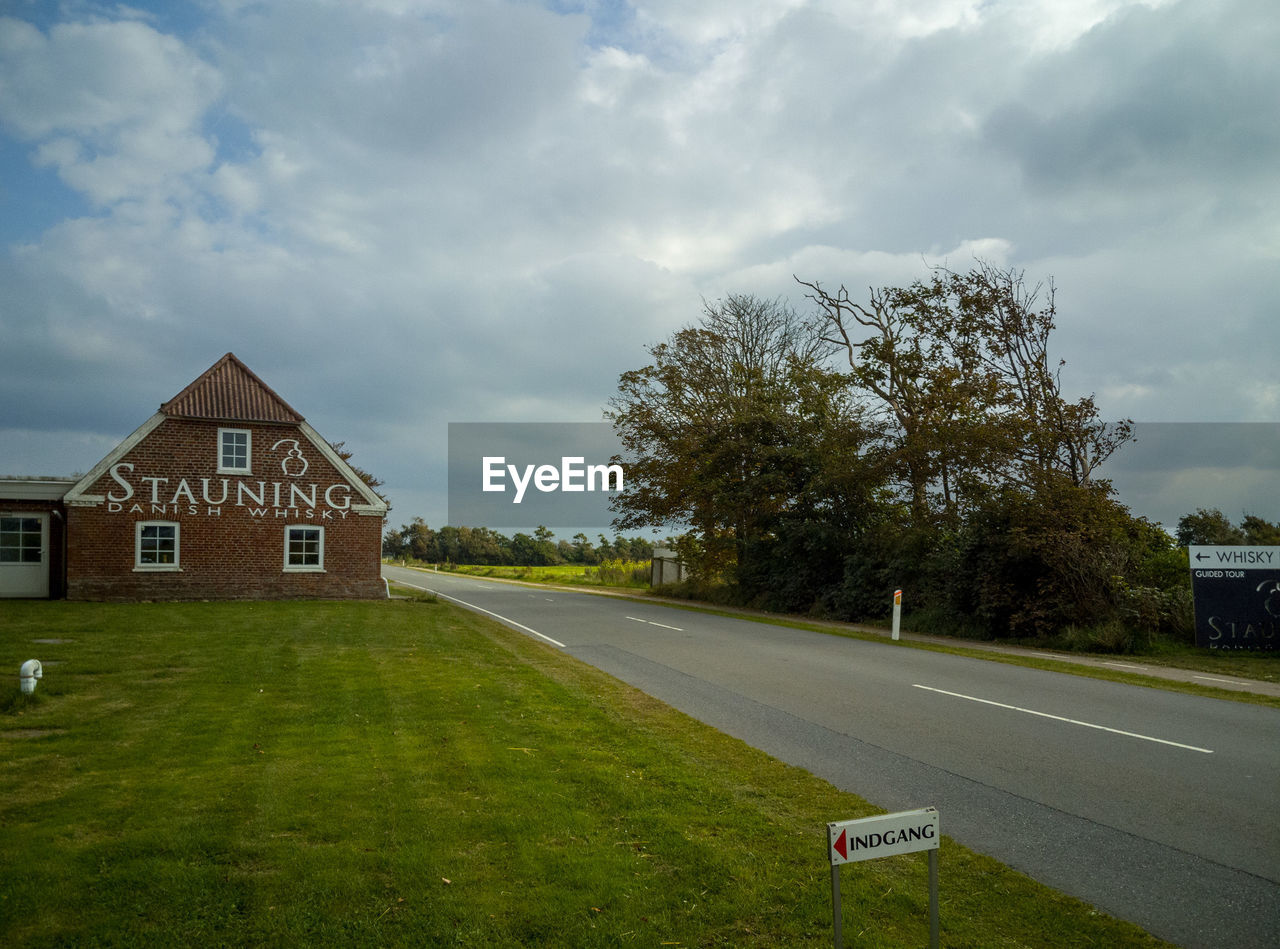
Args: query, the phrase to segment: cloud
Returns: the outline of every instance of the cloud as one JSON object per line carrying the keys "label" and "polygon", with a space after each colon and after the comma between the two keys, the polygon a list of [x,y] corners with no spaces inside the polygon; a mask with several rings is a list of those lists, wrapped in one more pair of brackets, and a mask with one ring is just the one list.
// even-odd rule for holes
{"label": "cloud", "polygon": [[145,197],[173,187],[173,179],[206,169],[214,153],[200,131],[201,118],[220,93],[219,74],[178,40],[134,21],[57,24],[45,35],[31,25],[11,18],[0,20],[0,50],[6,78],[0,82],[0,119],[24,140],[37,143],[35,163],[55,167],[65,182],[100,206]]}
{"label": "cloud", "polygon": [[647,347],[699,316],[702,302],[734,291],[806,304],[792,276],[855,288],[910,283],[936,262],[962,269],[976,256],[1058,282],[1060,352],[1072,390],[1097,393],[1104,414],[1149,419],[1275,419],[1277,329],[1280,183],[1276,169],[1276,16],[1266,4],[1127,3],[1121,0],[988,4],[959,0],[896,2],[597,0],[552,3],[433,0],[254,4],[228,0],[175,19],[170,5],[133,14],[53,15],[47,24],[0,18],[0,157],[54,171],[85,208],[25,228],[0,259],[0,333],[16,351],[0,381],[11,430],[126,433],[225,352],[232,349],[325,433],[348,442],[410,518],[396,491],[427,505],[442,497],[446,422],[597,420],[622,371],[644,365]]}
{"label": "cloud", "polygon": [[1181,517],[1201,508],[1222,510],[1236,524],[1248,513],[1275,519],[1274,489],[1280,465],[1280,423],[1148,423],[1135,426],[1133,442],[1123,446],[1103,468],[1102,475],[1112,480],[1120,495],[1135,511],[1163,524],[1172,533]]}
{"label": "cloud", "polygon": [[[1036,187],[1069,194],[1092,188],[1143,194],[1159,191],[1167,201],[1170,189],[1176,189],[1179,204],[1220,195],[1222,181],[1269,183],[1274,197],[1274,163],[1268,159],[1280,150],[1280,102],[1274,94],[1274,70],[1267,61],[1280,40],[1280,22],[1252,0],[1215,6],[1183,2],[1157,10],[1131,6],[1098,25],[1073,46],[1041,61],[1027,74],[1015,100],[995,111],[986,122],[986,135],[997,149],[1009,151]],[[1227,42],[1206,44],[1206,34],[1215,34],[1225,21],[1250,25],[1222,36]]]}

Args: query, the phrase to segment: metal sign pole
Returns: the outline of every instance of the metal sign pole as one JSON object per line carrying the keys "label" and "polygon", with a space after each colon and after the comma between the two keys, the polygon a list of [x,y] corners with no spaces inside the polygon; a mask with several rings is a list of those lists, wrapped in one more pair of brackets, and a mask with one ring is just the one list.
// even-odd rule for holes
{"label": "metal sign pole", "polygon": [[939,881],[939,852],[935,849],[928,852],[929,868],[930,908],[930,949],[939,949],[940,934],[938,885]]}
{"label": "metal sign pole", "polygon": [[832,888],[833,922],[834,932],[834,949],[843,949],[842,930],[842,911],[840,891],[840,869],[838,865],[831,866]]}

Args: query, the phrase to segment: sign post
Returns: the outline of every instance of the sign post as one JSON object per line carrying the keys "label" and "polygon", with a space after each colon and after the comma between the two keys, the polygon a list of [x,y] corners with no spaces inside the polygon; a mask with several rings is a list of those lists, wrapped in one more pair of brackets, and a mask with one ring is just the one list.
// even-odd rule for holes
{"label": "sign post", "polygon": [[1280,546],[1190,546],[1188,550],[1192,582],[1197,646],[1214,649],[1277,650],[1280,646]]}
{"label": "sign post", "polygon": [[938,905],[938,873],[939,815],[934,807],[828,824],[828,854],[831,865],[834,935],[834,949],[843,949],[839,867],[845,863],[928,850],[929,855],[930,922],[930,948],[938,949],[940,932]]}
{"label": "sign post", "polygon": [[897,641],[900,637],[901,613],[902,603],[902,589],[896,589],[894,595],[894,601],[892,619],[892,640]]}

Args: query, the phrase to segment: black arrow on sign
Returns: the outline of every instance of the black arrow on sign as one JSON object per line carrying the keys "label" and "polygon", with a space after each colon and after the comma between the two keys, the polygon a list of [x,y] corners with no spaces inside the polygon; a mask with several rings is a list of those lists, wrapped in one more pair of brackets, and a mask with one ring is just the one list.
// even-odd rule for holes
{"label": "black arrow on sign", "polygon": [[1211,559],[1211,555],[1206,555],[1199,552],[1196,556],[1196,560]]}

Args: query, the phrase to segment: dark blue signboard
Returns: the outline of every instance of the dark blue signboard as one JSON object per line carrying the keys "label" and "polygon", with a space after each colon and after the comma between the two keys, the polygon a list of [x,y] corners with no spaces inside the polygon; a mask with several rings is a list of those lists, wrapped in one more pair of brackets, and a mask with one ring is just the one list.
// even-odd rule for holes
{"label": "dark blue signboard", "polygon": [[1280,547],[1234,546],[1191,546],[1189,550],[1196,625],[1197,646],[1215,649],[1275,650],[1280,647]]}

